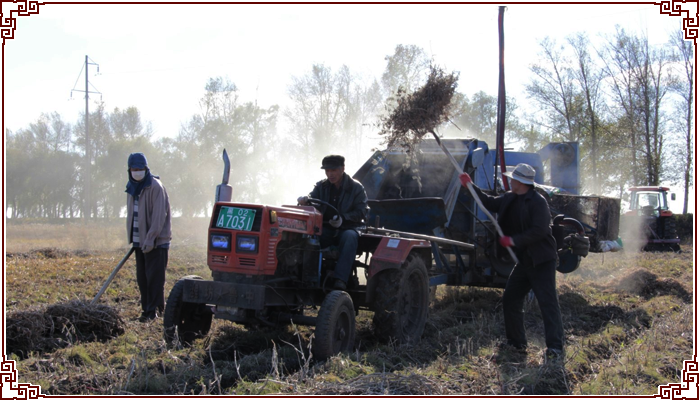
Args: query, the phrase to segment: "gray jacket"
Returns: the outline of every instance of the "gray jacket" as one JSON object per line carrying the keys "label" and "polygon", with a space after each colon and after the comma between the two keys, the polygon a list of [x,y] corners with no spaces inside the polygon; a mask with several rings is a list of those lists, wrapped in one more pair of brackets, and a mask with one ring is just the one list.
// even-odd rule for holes
{"label": "gray jacket", "polygon": [[[171,216],[169,200],[166,189],[158,179],[154,177],[150,186],[144,187],[139,196],[139,205],[138,222],[141,246],[148,245],[152,245],[154,248],[162,244],[169,243],[171,239]],[[134,200],[133,196],[127,193],[127,216],[126,220],[127,236],[128,243],[132,243],[133,211]]]}

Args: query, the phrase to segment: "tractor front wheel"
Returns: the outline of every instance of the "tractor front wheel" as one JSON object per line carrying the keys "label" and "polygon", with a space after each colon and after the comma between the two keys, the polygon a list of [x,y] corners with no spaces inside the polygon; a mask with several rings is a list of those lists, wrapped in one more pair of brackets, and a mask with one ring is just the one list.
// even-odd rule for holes
{"label": "tractor front wheel", "polygon": [[192,344],[195,339],[206,335],[210,331],[213,313],[205,304],[184,302],[183,297],[184,286],[186,280],[203,280],[201,277],[194,275],[184,277],[177,281],[171,291],[167,300],[163,317],[164,331],[164,339],[168,345],[180,343],[186,345]]}
{"label": "tractor front wheel", "polygon": [[325,298],[318,313],[315,334],[315,340],[312,346],[313,353],[317,359],[322,360],[326,359],[340,352],[351,352],[354,346],[355,330],[355,312],[352,300],[348,293],[339,290],[335,290],[328,294]]}

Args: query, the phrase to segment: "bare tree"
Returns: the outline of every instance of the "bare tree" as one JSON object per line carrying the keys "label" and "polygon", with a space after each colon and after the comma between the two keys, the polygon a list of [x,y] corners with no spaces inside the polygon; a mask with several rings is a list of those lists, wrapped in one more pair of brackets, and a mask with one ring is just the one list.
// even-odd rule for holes
{"label": "bare tree", "polygon": [[646,36],[637,37],[626,33],[624,29],[618,27],[615,35],[608,39],[607,45],[599,54],[604,62],[606,75],[610,80],[615,99],[622,112],[619,116],[619,123],[628,133],[628,146],[631,157],[633,185],[645,184],[658,185],[662,170],[662,153],[663,153],[665,121],[662,109],[662,102],[668,90],[668,54],[662,49],[651,49]]}
{"label": "bare tree", "polygon": [[575,55],[576,66],[572,72],[575,80],[578,84],[580,95],[585,101],[585,117],[587,121],[584,124],[584,128],[587,132],[586,136],[590,153],[590,173],[592,180],[592,187],[593,193],[601,194],[601,179],[598,166],[599,156],[599,142],[601,118],[601,83],[603,76],[603,72],[593,61],[589,52],[590,43],[588,37],[584,34],[580,33],[567,39]]}
{"label": "bare tree", "polygon": [[694,50],[693,41],[685,39],[682,25],[671,37],[671,45],[675,50],[675,54],[674,58],[680,68],[678,79],[672,84],[672,90],[682,99],[676,105],[676,112],[678,113],[679,131],[683,132],[683,145],[681,148],[681,157],[677,158],[682,161],[680,165],[682,169],[682,176],[684,191],[683,214],[687,213],[688,209],[688,201],[690,188],[693,183],[694,161],[694,133],[693,129],[694,121],[694,79],[695,75],[694,64]]}
{"label": "bare tree", "polygon": [[342,124],[342,117],[344,102],[342,89],[338,86],[338,77],[334,75],[330,67],[318,64],[313,66],[310,73],[301,77],[292,77],[292,83],[288,89],[288,93],[293,103],[292,108],[285,112],[286,117],[292,122],[293,134],[300,144],[307,163],[321,155],[326,153],[339,134]]}
{"label": "bare tree", "polygon": [[430,59],[423,49],[415,45],[402,45],[400,44],[396,46],[393,55],[385,57],[387,64],[381,79],[382,84],[386,96],[394,95],[399,87],[403,87],[406,92],[410,93],[423,84],[427,77],[430,70]]}
{"label": "bare tree", "polygon": [[564,53],[564,47],[558,45],[553,39],[545,38],[540,44],[541,50],[540,55],[541,59],[539,64],[534,64],[529,67],[534,76],[526,87],[527,96],[540,105],[544,111],[548,122],[542,124],[556,135],[560,135],[565,141],[579,141],[581,137],[581,129],[579,125],[581,114],[581,105],[579,101],[575,83],[574,73],[571,66],[571,61]]}

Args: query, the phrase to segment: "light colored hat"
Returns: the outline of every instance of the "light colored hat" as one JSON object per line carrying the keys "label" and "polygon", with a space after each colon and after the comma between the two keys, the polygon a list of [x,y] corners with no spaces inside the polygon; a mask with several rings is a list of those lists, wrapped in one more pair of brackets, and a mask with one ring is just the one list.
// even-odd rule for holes
{"label": "light colored hat", "polygon": [[506,172],[502,175],[504,175],[520,182],[524,184],[530,185],[534,185],[534,180],[536,172],[533,167],[529,165],[524,163],[519,163],[512,172]]}

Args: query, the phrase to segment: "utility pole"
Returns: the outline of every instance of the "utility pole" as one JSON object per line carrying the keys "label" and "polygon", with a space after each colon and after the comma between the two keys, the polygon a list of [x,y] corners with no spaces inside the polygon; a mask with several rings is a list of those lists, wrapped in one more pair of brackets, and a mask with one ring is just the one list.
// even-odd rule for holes
{"label": "utility pole", "polygon": [[91,218],[92,207],[91,184],[91,149],[89,137],[89,93],[102,94],[98,91],[94,92],[89,91],[89,83],[88,66],[93,65],[97,66],[97,71],[99,74],[99,64],[92,62],[86,54],[84,67],[85,75],[85,90],[83,91],[75,89],[71,90],[71,98],[73,91],[81,92],[85,92],[85,168],[84,195],[83,216],[84,222]]}

